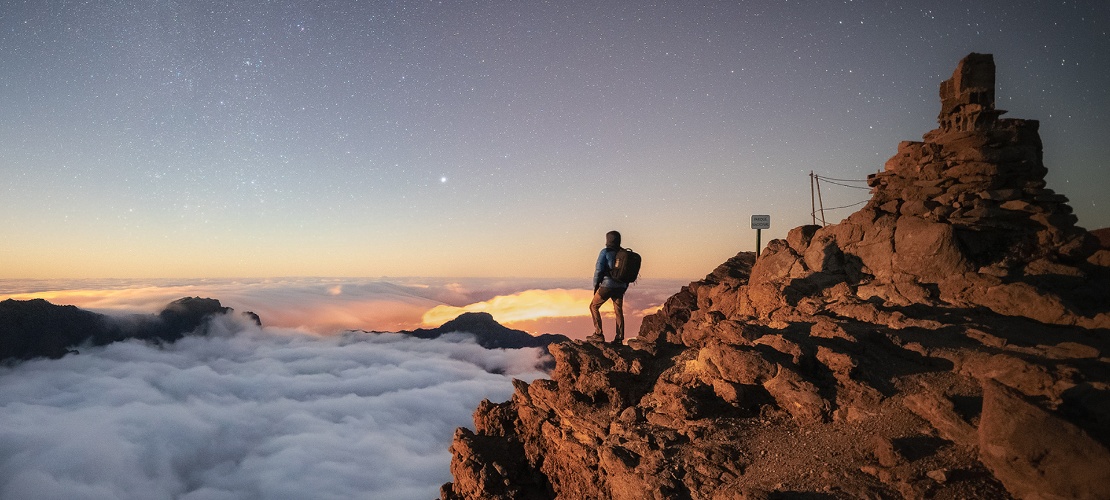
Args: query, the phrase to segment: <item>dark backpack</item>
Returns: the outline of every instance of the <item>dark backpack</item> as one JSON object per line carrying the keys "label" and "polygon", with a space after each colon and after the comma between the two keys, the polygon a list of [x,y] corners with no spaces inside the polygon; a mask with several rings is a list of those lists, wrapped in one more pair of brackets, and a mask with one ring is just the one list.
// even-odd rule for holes
{"label": "dark backpack", "polygon": [[633,283],[638,277],[641,264],[641,256],[630,249],[626,248],[622,248],[616,251],[615,262],[609,273],[610,277],[618,281],[625,283]]}

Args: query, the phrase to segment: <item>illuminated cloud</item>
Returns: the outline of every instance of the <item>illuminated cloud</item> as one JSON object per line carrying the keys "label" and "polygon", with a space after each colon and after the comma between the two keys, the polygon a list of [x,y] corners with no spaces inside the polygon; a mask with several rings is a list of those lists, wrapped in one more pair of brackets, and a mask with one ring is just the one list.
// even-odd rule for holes
{"label": "illuminated cloud", "polygon": [[[440,305],[426,312],[422,320],[426,326],[439,325],[466,312],[487,312],[504,325],[536,334],[545,333],[560,333],[576,339],[584,338],[594,330],[588,307],[594,292],[589,289],[558,289],[532,289],[510,294],[496,296],[489,299],[461,306]],[[662,303],[679,286],[667,282],[668,285],[642,288],[634,286],[626,295],[625,316],[627,336],[636,336],[643,318],[661,309]],[[607,302],[601,309],[604,318],[611,318],[613,311],[612,302]],[[611,319],[606,319],[604,325],[606,331],[612,333],[614,327]]]}
{"label": "illuminated cloud", "polygon": [[[346,330],[399,331],[439,325],[465,312],[489,312],[503,325],[535,333],[560,333],[579,339],[593,331],[587,306],[593,291],[581,287],[581,280],[551,279],[345,279],[299,278],[263,280],[128,281],[124,280],[37,282],[33,285],[5,282],[7,289],[0,289],[0,300],[42,298],[57,304],[74,305],[101,313],[153,313],[161,310],[167,303],[185,296],[198,296],[219,299],[226,307],[258,313],[266,326],[301,329],[323,335]],[[634,336],[644,315],[652,313],[686,282],[673,280],[641,280],[626,295],[625,310],[628,334]],[[611,305],[607,304],[602,311],[611,316]]]}
{"label": "illuminated cloud", "polygon": [[64,288],[56,290],[22,293],[3,294],[2,299],[26,300],[35,299],[44,299],[56,304],[73,305],[86,309],[104,312],[157,312],[169,302],[190,295],[195,287],[181,286],[173,287],[146,287],[123,289],[68,289]]}
{"label": "illuminated cloud", "polygon": [[242,311],[252,311],[260,315],[265,325],[301,329],[323,334],[352,329],[380,331],[397,331],[420,327],[422,314],[431,308],[449,301],[464,303],[473,299],[459,291],[459,287],[420,283],[358,279],[336,281],[331,279],[291,279],[244,282],[225,280],[205,280],[186,283],[170,282],[151,284],[99,283],[103,288],[89,288],[87,283],[51,283],[52,289],[21,293],[0,294],[0,299],[12,298],[19,300],[42,298],[56,304],[72,305],[103,313],[151,313],[159,311],[169,302],[187,296],[199,296],[219,299],[223,305]]}
{"label": "illuminated cloud", "polygon": [[[444,305],[437,306],[426,312],[422,317],[424,325],[439,325],[466,312],[488,312],[500,323],[510,323],[534,320],[542,318],[557,318],[581,316],[588,316],[588,308],[593,292],[586,289],[557,289],[547,290],[531,289],[508,295],[499,295],[487,300],[459,307]],[[612,311],[612,305],[608,302],[601,310]]]}
{"label": "illuminated cloud", "polygon": [[0,408],[4,408],[0,441],[0,498],[55,498],[114,499],[365,498],[424,499],[437,497],[439,485],[450,480],[448,447],[456,426],[472,426],[472,411],[483,398],[503,402],[512,392],[511,378],[531,380],[542,375],[534,369],[541,356],[538,350],[485,350],[476,345],[468,335],[451,335],[438,340],[419,340],[393,334],[351,334],[323,337],[290,330],[261,329],[229,317],[216,319],[211,337],[190,337],[160,348],[132,340],[90,349],[56,360],[35,360],[0,369]]}

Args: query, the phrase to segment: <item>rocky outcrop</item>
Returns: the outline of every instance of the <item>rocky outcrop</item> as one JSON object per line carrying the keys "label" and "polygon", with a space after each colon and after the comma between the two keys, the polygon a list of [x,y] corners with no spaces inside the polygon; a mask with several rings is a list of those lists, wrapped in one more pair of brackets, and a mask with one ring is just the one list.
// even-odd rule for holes
{"label": "rocky outcrop", "polygon": [[[192,333],[204,334],[208,319],[214,315],[231,313],[233,309],[222,306],[217,299],[186,297],[170,303],[158,315],[134,315],[122,317],[109,316],[82,310],[74,306],[55,305],[41,299],[19,301],[10,299],[0,302],[0,360],[23,360],[38,357],[57,358],[76,352],[75,348],[84,345],[102,345],[130,338],[153,341],[172,342]],[[261,320],[253,312],[245,312],[246,316],[261,326]]]}
{"label": "rocky outcrop", "polygon": [[882,172],[869,176],[873,199],[840,225],[796,227],[785,240],[772,240],[759,258],[743,252],[672,296],[659,312],[644,319],[638,338],[624,346],[569,342],[550,346],[556,364],[550,380],[518,383],[510,401],[483,404],[475,412],[475,431],[460,429],[451,448],[453,481],[442,488],[442,499],[511,498],[675,498],[708,499],[800,497],[861,498],[1110,498],[1110,305],[1110,259],[1094,238],[1077,225],[1065,198],[1046,188],[1036,121],[1003,119],[994,106],[994,67],[990,55],[971,54],[941,86],[940,126],[918,142],[904,142]]}
{"label": "rocky outcrop", "polygon": [[464,313],[436,328],[400,332],[400,333],[424,339],[433,339],[449,333],[468,333],[474,335],[478,344],[487,349],[516,349],[530,347],[545,347],[551,344],[568,340],[567,336],[556,334],[546,334],[535,336],[524,331],[511,329],[502,325],[495,320],[491,314],[483,312]]}
{"label": "rocky outcrop", "polygon": [[1110,249],[1110,228],[1104,228],[1100,229],[1089,231],[1099,242],[1101,248],[1106,249]]}

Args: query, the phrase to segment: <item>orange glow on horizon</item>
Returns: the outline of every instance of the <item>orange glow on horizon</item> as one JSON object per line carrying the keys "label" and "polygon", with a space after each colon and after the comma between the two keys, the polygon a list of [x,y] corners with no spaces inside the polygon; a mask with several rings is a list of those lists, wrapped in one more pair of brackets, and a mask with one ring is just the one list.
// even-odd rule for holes
{"label": "orange glow on horizon", "polygon": [[[527,331],[533,334],[552,333],[562,333],[573,338],[583,338],[593,330],[589,312],[589,304],[593,295],[592,289],[533,289],[507,295],[500,295],[486,301],[477,302],[460,307],[443,305],[434,307],[423,315],[424,327],[438,326],[467,312],[485,312],[491,314],[496,321],[507,327]],[[627,300],[625,306],[626,336],[636,336],[643,317],[660,311],[662,304],[637,310],[630,309]],[[606,332],[612,333],[613,302],[606,302],[601,309],[605,322],[604,327]]]}
{"label": "orange glow on horizon", "polygon": [[[552,289],[548,290],[532,289],[508,295],[499,295],[487,300],[466,305],[461,307],[445,305],[436,306],[423,315],[423,323],[427,326],[438,326],[466,312],[488,312],[501,324],[530,321],[545,318],[562,318],[584,316],[589,316],[589,305],[593,292],[587,289]],[[607,302],[602,308],[602,312],[612,313],[612,302]]]}
{"label": "orange glow on horizon", "polygon": [[169,302],[188,295],[187,287],[166,288],[162,287],[146,287],[142,288],[118,289],[78,289],[46,291],[0,295],[0,299],[24,301],[38,299],[42,299],[57,305],[71,305],[87,309],[108,310],[124,312],[157,312]]}
{"label": "orange glow on horizon", "polygon": [[239,312],[252,311],[260,316],[265,326],[298,329],[317,334],[329,334],[346,330],[397,331],[419,328],[421,315],[434,303],[427,300],[404,300],[393,297],[343,297],[341,287],[330,287],[324,294],[319,296],[252,295],[231,290],[217,290],[190,285],[185,286],[114,289],[76,289],[0,295],[0,300],[8,299],[21,300],[44,299],[56,305],[70,305],[103,313],[132,314],[157,314],[168,304],[183,297],[199,296],[219,299],[224,307],[230,307]]}
{"label": "orange glow on horizon", "polygon": [[[583,338],[594,330],[588,309],[593,293],[590,289],[529,289],[459,306],[444,305],[440,301],[404,293],[384,294],[359,294],[357,290],[348,291],[343,284],[326,284],[307,290],[282,289],[281,284],[197,284],[130,288],[79,288],[8,294],[0,294],[0,299],[28,300],[43,299],[57,305],[71,305],[97,312],[113,314],[156,314],[176,299],[195,296],[217,298],[225,306],[240,312],[251,311],[257,313],[267,327],[292,328],[323,335],[349,330],[396,331],[439,326],[467,312],[488,312],[502,325],[534,334],[560,333],[576,338]],[[625,316],[628,336],[635,336],[643,317],[659,310],[661,306],[644,307],[642,302],[625,301]],[[608,301],[602,308],[607,333],[613,328],[613,305]],[[443,288],[463,292],[465,286],[447,284]],[[641,293],[634,300],[644,300]]]}

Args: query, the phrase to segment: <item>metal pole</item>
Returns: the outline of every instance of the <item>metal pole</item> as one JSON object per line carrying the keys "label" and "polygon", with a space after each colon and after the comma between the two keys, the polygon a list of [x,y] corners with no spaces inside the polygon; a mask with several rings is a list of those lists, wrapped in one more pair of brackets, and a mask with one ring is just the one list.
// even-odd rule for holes
{"label": "metal pole", "polygon": [[815,176],[817,192],[818,199],[818,203],[820,207],[822,226],[827,225],[824,212],[823,206],[823,202],[821,198],[821,192],[820,188],[819,177]]}
{"label": "metal pole", "polygon": [[757,257],[760,255],[761,251],[761,229],[756,228],[756,232],[757,230],[756,241],[757,253]]}
{"label": "metal pole", "polygon": [[816,226],[816,206],[814,196],[814,174],[811,169],[810,175],[811,199],[811,210],[812,224]]}

